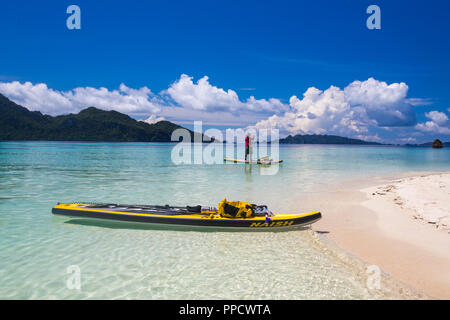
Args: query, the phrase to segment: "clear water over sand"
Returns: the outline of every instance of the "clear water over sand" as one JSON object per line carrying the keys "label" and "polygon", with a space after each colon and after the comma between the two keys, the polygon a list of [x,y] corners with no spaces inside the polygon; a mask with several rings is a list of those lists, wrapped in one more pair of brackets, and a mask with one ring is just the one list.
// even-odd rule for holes
{"label": "clear water over sand", "polygon": [[[327,190],[330,185],[343,181],[401,172],[450,170],[450,150],[414,149],[387,147],[323,146],[280,146],[280,158],[285,160],[276,175],[261,175],[259,166],[230,164],[210,165],[174,165],[171,160],[172,144],[15,142],[0,142],[0,298],[48,299],[53,298],[119,298],[174,299],[269,298],[273,299],[370,298],[378,296],[366,288],[364,277],[318,244],[319,239],[310,231],[248,233],[151,230],[108,223],[93,223],[83,220],[52,216],[51,207],[58,202],[84,201],[124,203],[190,205],[215,205],[224,197],[268,205],[276,212],[303,212],[296,200],[298,196]],[[77,265],[81,272],[81,290],[69,290],[65,284],[69,277],[67,267]]]}

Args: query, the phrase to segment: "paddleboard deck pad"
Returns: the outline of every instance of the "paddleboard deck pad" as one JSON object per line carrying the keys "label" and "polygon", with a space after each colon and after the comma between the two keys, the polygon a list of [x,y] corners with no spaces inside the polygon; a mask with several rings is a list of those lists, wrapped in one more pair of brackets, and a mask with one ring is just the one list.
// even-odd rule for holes
{"label": "paddleboard deck pad", "polygon": [[59,203],[51,209],[53,214],[58,215],[81,218],[103,219],[130,222],[151,224],[204,227],[209,228],[236,228],[242,230],[290,229],[311,224],[321,219],[321,212],[316,212],[297,214],[286,214],[274,213],[271,217],[261,216],[253,216],[249,218],[231,218],[223,217],[218,214],[215,208],[209,208],[205,210],[201,206],[193,207],[173,207],[167,206],[137,205],[101,204],[83,203]]}

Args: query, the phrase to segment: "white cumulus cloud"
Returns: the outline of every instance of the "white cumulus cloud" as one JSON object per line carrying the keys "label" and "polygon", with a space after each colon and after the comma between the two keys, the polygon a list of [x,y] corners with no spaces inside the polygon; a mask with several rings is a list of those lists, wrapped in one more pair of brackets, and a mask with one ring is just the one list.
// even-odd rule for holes
{"label": "white cumulus cloud", "polygon": [[133,89],[121,84],[118,90],[109,90],[106,88],[78,87],[68,91],[59,91],[48,88],[46,84],[41,83],[37,84],[33,84],[29,82],[22,83],[15,81],[7,83],[0,83],[0,92],[18,104],[26,107],[31,110],[38,110],[46,114],[57,115],[68,113],[77,112],[87,107],[92,106],[106,110],[115,110],[124,113],[135,115],[143,114],[147,115],[151,113],[159,112],[163,103],[162,99],[151,92],[146,86],[139,89]]}
{"label": "white cumulus cloud", "polygon": [[77,111],[72,102],[60,92],[49,88],[43,82],[35,85],[30,82],[21,83],[17,81],[12,82],[6,82],[0,83],[0,92],[16,103],[33,111],[39,111],[50,114],[60,114],[64,112],[72,112]]}
{"label": "white cumulus cloud", "polygon": [[[381,127],[410,126],[416,123],[415,114],[412,107],[406,100],[408,86],[404,83],[389,84],[370,78],[365,81],[354,81],[343,89],[333,86],[323,91],[313,87],[307,89],[302,98],[295,96],[290,97],[290,105],[292,110],[280,115],[274,115],[257,123],[256,128],[280,128],[282,133],[295,134],[301,133],[306,134],[339,134],[357,137],[369,137],[368,133],[370,128]],[[371,135],[370,137],[380,140],[377,135]]]}
{"label": "white cumulus cloud", "polygon": [[415,113],[412,106],[406,98],[409,87],[404,83],[394,83],[389,85],[385,82],[380,81],[370,78],[365,81],[354,81],[344,89],[346,101],[353,106],[363,106],[368,116],[372,119],[376,120],[379,126],[410,126],[416,123]]}
{"label": "white cumulus cloud", "polygon": [[202,77],[195,84],[192,77],[184,74],[168,88],[166,92],[179,106],[186,108],[197,110],[222,111],[227,111],[234,112],[242,110],[250,110],[254,112],[266,112],[277,113],[286,110],[288,107],[279,100],[274,98],[268,99],[256,99],[252,96],[242,103],[239,98],[237,93],[233,90],[229,89],[225,91],[224,89],[211,85],[207,76]]}
{"label": "white cumulus cloud", "polygon": [[448,117],[445,113],[437,111],[430,111],[424,115],[431,120],[426,122],[417,124],[416,127],[419,130],[425,132],[435,133],[439,134],[450,135],[450,122]]}
{"label": "white cumulus cloud", "polygon": [[434,122],[439,125],[444,125],[448,122],[449,118],[448,117],[445,113],[437,111],[430,111],[432,112],[425,113],[425,116],[430,119]]}
{"label": "white cumulus cloud", "polygon": [[153,114],[154,115],[149,116],[146,120],[140,120],[140,121],[150,124],[154,124],[161,121],[165,120],[165,118],[163,117],[157,117],[157,116]]}
{"label": "white cumulus cloud", "polygon": [[0,82],[0,92],[15,102],[31,110],[38,110],[46,114],[57,115],[78,112],[82,109],[92,106],[106,110],[114,110],[134,116],[148,123],[154,123],[165,118],[179,123],[201,119],[211,125],[248,126],[259,128],[279,128],[282,134],[334,134],[380,141],[383,135],[393,136],[400,131],[423,135],[434,133],[450,134],[449,116],[444,112],[432,111],[425,114],[428,121],[418,124],[413,106],[423,105],[431,103],[429,99],[407,97],[409,88],[404,82],[390,84],[371,78],[364,81],[355,81],[343,88],[331,86],[323,91],[312,86],[300,96],[291,96],[288,105],[275,98],[258,99],[253,96],[242,100],[234,90],[221,88],[212,84],[206,75],[195,82],[193,77],[183,74],[163,92],[155,94],[146,86],[135,89],[122,84],[116,89],[85,87],[79,87],[65,91],[56,90],[48,87],[45,83],[34,84],[30,82],[21,83],[17,81],[7,82]]}

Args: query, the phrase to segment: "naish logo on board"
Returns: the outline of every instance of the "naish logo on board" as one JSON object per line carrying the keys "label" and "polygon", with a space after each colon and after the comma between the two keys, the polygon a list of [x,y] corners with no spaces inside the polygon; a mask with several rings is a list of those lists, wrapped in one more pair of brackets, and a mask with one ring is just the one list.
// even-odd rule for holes
{"label": "naish logo on board", "polygon": [[267,222],[253,223],[249,226],[252,227],[276,227],[289,226],[293,224],[294,222],[294,220],[290,220],[292,221],[288,221],[270,222],[271,223]]}

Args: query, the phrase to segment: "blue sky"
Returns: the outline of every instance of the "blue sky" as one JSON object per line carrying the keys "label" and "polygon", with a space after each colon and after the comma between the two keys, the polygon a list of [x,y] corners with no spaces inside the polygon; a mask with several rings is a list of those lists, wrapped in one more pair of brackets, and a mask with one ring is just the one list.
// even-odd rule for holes
{"label": "blue sky", "polygon": [[[112,107],[143,120],[152,114],[189,126],[192,119],[203,119],[207,126],[225,127],[230,126],[279,125],[284,133],[333,133],[357,137],[378,139],[385,142],[422,142],[437,137],[450,141],[449,117],[450,113],[450,41],[449,1],[366,1],[362,0],[332,1],[128,1],[44,1],[2,2],[0,13],[0,30],[2,42],[0,53],[0,92],[31,109],[53,114],[67,113],[82,108],[83,104],[99,98],[99,92],[87,89],[106,88],[109,95],[107,101]],[[369,101],[353,97],[350,109],[340,114],[341,123],[330,123],[331,111],[313,114],[327,103],[332,106],[341,92],[348,100],[346,88],[355,81],[366,81],[371,78],[377,81],[369,84],[377,93]],[[66,26],[66,7],[76,3],[81,9],[81,30],[68,30]],[[366,7],[376,3],[381,9],[381,30],[369,30],[366,26]],[[311,86],[324,91],[307,101],[292,101],[292,95],[302,100],[304,94]],[[355,107],[359,116],[351,115],[357,129],[350,131],[343,127]],[[392,101],[378,102],[384,91],[397,96]],[[407,90],[386,87],[381,84],[407,84]],[[341,91],[325,97],[330,86],[339,87]],[[367,89],[364,83],[352,94],[360,94]],[[400,121],[390,109],[410,119]],[[208,76],[202,87],[197,81]],[[64,97],[50,101],[57,93]],[[98,107],[108,108],[103,100]],[[39,84],[45,84],[46,88],[34,88]],[[127,85],[124,91],[119,89],[121,84]],[[33,101],[33,97],[39,96],[40,101]],[[256,103],[247,100],[253,96]],[[148,99],[142,105],[141,97]],[[294,123],[293,116],[300,120]]]}

